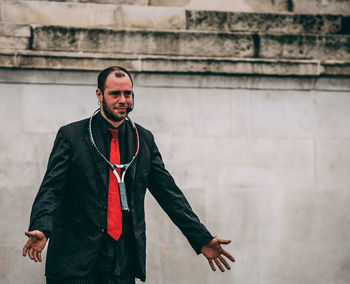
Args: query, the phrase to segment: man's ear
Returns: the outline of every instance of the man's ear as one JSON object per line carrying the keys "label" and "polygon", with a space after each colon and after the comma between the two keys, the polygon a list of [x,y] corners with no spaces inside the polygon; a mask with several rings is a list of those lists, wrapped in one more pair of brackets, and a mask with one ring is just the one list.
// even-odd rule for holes
{"label": "man's ear", "polygon": [[96,90],[96,95],[99,102],[102,103],[103,97],[103,95],[100,89],[98,87]]}

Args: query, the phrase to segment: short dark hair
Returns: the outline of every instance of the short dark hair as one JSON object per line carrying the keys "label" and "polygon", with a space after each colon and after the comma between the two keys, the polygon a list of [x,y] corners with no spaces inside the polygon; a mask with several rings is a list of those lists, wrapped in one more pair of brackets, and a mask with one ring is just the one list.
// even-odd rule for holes
{"label": "short dark hair", "polygon": [[101,91],[103,94],[105,87],[105,83],[109,75],[114,72],[116,73],[116,77],[123,77],[124,73],[125,74],[129,77],[133,87],[133,81],[131,75],[125,68],[118,66],[112,66],[105,69],[99,73],[97,81],[98,87]]}

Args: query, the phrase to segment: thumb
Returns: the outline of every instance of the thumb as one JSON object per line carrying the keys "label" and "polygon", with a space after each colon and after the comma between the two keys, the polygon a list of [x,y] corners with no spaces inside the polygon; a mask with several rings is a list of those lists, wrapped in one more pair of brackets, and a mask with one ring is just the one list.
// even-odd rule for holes
{"label": "thumb", "polygon": [[36,233],[38,232],[32,231],[29,232],[25,232],[25,235],[28,237],[34,237],[38,234]]}
{"label": "thumb", "polygon": [[227,244],[231,243],[231,240],[218,239],[218,242],[221,244]]}

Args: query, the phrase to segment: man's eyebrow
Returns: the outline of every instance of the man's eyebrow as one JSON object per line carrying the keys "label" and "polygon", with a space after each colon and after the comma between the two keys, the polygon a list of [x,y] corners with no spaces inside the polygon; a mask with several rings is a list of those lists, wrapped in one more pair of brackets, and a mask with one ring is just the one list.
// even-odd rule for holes
{"label": "man's eyebrow", "polygon": [[116,90],[114,91],[110,91],[109,94],[119,94],[122,92],[120,90]]}
{"label": "man's eyebrow", "polygon": [[132,92],[132,89],[127,89],[123,91],[119,90],[115,90],[108,92],[111,93],[115,93],[128,92]]}

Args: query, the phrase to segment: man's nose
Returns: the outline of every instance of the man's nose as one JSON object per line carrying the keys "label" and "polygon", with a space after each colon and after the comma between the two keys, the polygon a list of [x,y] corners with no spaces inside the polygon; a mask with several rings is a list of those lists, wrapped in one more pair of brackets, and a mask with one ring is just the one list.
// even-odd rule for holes
{"label": "man's nose", "polygon": [[119,103],[126,103],[126,99],[123,93],[122,92],[119,99]]}

